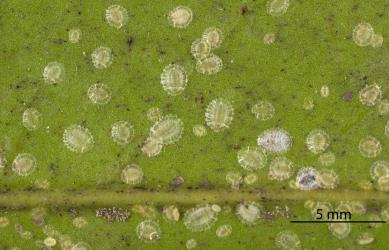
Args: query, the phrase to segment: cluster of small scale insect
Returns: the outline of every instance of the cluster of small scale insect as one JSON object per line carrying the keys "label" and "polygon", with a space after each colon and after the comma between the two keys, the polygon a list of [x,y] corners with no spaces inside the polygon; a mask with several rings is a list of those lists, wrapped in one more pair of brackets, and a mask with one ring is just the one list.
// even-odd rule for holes
{"label": "cluster of small scale insect", "polygon": [[223,62],[221,58],[212,52],[213,49],[217,49],[221,44],[223,40],[223,32],[219,28],[213,27],[209,27],[203,32],[202,37],[192,42],[191,48],[191,52],[194,59],[196,59],[196,70],[200,73],[206,75],[213,75],[221,71],[223,66]]}
{"label": "cluster of small scale insect", "polygon": [[373,163],[370,168],[370,173],[372,181],[376,184],[377,188],[382,191],[389,192],[389,162],[388,162],[384,160],[380,160],[373,162]]}
{"label": "cluster of small scale insect", "polygon": [[[304,205],[305,208],[309,209],[312,215],[313,219],[317,219],[319,210],[324,220],[337,221],[332,223],[328,223],[328,228],[331,234],[336,238],[340,240],[346,239],[350,235],[351,231],[351,225],[352,224],[345,222],[351,218],[340,215],[339,217],[339,212],[345,213],[349,213],[355,216],[360,216],[365,215],[368,211],[365,204],[359,201],[341,201],[337,203],[335,207],[330,203],[325,201],[319,201],[307,200]],[[361,245],[369,244],[375,240],[372,234],[365,235],[365,233],[361,233],[357,238],[357,243]],[[374,221],[381,220],[381,218],[375,214],[370,214],[368,221]],[[330,214],[335,210],[338,214]],[[373,223],[370,224],[374,225]]]}
{"label": "cluster of small scale insect", "polygon": [[57,244],[59,247],[59,249],[63,249],[84,250],[90,250],[91,248],[89,244],[85,242],[82,241],[74,242],[70,236],[66,234],[63,234],[57,230],[51,225],[45,225],[42,229],[43,232],[46,237],[44,240],[37,240],[35,241],[35,245],[40,249],[51,249],[56,248]]}
{"label": "cluster of small scale insect", "polygon": [[174,115],[165,115],[154,124],[150,129],[149,137],[145,141],[142,147],[142,152],[149,157],[154,157],[160,154],[162,150],[163,146],[173,144],[179,141],[182,136],[183,131],[184,127],[181,119]]}
{"label": "cluster of small scale insect", "polygon": [[382,34],[378,33],[375,33],[373,28],[371,24],[366,22],[362,22],[360,23],[354,27],[352,34],[353,41],[359,46],[362,47],[370,46],[374,48],[377,48],[382,47],[383,42],[383,38]]}

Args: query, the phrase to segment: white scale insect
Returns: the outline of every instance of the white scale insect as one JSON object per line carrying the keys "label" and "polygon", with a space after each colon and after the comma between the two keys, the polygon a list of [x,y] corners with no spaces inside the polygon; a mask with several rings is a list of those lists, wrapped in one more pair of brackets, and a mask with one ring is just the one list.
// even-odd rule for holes
{"label": "white scale insect", "polygon": [[207,124],[212,130],[216,132],[220,132],[229,127],[233,119],[234,111],[232,106],[230,102],[224,99],[219,98],[214,100],[210,102],[206,109],[205,115],[205,119]]}

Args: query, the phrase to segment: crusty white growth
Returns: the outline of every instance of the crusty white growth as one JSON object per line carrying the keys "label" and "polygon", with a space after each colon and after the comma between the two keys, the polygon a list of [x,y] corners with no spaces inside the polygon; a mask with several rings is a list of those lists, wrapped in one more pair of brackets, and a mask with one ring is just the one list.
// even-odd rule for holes
{"label": "crusty white growth", "polygon": [[160,138],[162,140],[162,144],[165,145],[176,143],[181,138],[183,131],[183,123],[181,119],[174,115],[166,115],[156,122],[150,130],[150,137],[154,139]]}
{"label": "crusty white growth", "polygon": [[296,177],[296,183],[299,189],[306,191],[309,191],[318,188],[319,186],[318,178],[320,173],[314,168],[312,167],[306,167],[299,170]]}
{"label": "crusty white growth", "polygon": [[292,145],[292,139],[288,132],[282,129],[278,128],[273,128],[263,132],[257,139],[257,144],[268,152],[273,153],[283,153],[288,151]]}
{"label": "crusty white growth", "polygon": [[188,81],[187,74],[185,70],[182,66],[175,64],[170,64],[164,68],[162,73],[161,74],[160,79],[161,77],[161,84],[163,88],[169,95],[174,96],[181,94],[184,91]]}
{"label": "crusty white growth", "polygon": [[210,102],[206,109],[205,115],[205,119],[207,124],[212,130],[216,132],[220,132],[229,127],[233,119],[234,111],[232,106],[230,102],[224,99],[219,98],[214,100]]}
{"label": "crusty white growth", "polygon": [[218,213],[212,209],[212,207],[208,205],[204,205],[202,206],[198,206],[189,210],[185,212],[183,219],[183,222],[187,229],[194,232],[204,231],[207,230],[216,222]]}
{"label": "crusty white growth", "polygon": [[71,151],[77,153],[83,153],[88,151],[93,147],[94,141],[92,134],[90,133],[88,129],[80,125],[72,125],[65,129],[65,130],[63,134],[63,141],[65,146]]}

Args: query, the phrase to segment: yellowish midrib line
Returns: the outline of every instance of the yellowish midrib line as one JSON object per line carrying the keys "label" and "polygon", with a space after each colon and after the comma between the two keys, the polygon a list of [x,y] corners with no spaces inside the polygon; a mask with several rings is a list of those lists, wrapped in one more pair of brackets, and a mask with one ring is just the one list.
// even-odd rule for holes
{"label": "yellowish midrib line", "polygon": [[237,190],[219,189],[207,189],[189,190],[185,189],[171,190],[124,190],[105,190],[87,189],[89,190],[69,191],[10,191],[0,193],[0,207],[12,208],[16,208],[20,209],[40,206],[71,207],[100,207],[125,206],[133,204],[142,204],[147,203],[157,205],[175,204],[190,205],[209,203],[228,204],[237,203],[243,201],[257,201],[261,202],[274,201],[302,201],[306,200],[327,201],[338,201],[353,200],[384,203],[389,201],[389,193],[374,191],[344,190],[316,191],[284,190],[246,189]]}

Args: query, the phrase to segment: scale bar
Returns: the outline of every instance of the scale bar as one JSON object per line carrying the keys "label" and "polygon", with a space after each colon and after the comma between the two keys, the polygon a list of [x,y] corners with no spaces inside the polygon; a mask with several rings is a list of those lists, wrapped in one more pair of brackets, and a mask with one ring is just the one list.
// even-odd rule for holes
{"label": "scale bar", "polygon": [[292,220],[291,223],[386,223],[386,221],[319,221],[315,220],[311,221],[297,220]]}

